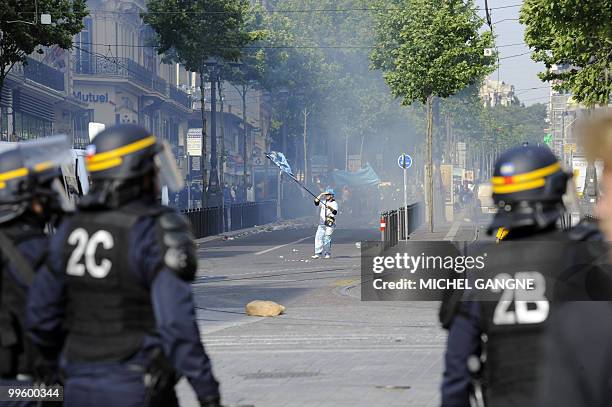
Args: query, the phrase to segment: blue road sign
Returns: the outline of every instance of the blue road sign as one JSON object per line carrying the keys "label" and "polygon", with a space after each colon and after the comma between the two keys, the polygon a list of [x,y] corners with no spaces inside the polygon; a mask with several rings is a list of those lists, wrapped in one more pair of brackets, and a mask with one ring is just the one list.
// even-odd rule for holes
{"label": "blue road sign", "polygon": [[411,156],[407,154],[403,154],[398,157],[398,163],[399,167],[403,169],[410,169],[413,163]]}

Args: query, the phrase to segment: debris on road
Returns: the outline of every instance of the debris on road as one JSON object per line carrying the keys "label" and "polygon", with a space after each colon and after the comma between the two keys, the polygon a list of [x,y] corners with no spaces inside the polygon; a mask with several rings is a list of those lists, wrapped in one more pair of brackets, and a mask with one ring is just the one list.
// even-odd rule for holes
{"label": "debris on road", "polygon": [[385,385],[378,385],[374,387],[378,388],[376,389],[395,390],[407,390],[411,388],[411,386],[407,386]]}
{"label": "debris on road", "polygon": [[284,313],[285,307],[272,301],[255,300],[250,302],[245,306],[246,314],[250,316],[254,316],[267,317],[277,316]]}
{"label": "debris on road", "polygon": [[361,242],[356,242],[355,244],[356,248],[360,249],[361,247]]}

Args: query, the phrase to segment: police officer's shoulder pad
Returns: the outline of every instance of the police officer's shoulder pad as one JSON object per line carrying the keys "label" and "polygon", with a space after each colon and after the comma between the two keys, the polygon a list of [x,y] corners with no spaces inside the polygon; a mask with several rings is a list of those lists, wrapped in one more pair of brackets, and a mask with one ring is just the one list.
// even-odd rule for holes
{"label": "police officer's shoulder pad", "polygon": [[160,216],[159,221],[160,226],[165,230],[182,230],[189,229],[189,225],[185,217],[178,213],[173,211],[168,211]]}
{"label": "police officer's shoulder pad", "polygon": [[164,213],[158,218],[158,228],[160,235],[163,248],[163,257],[164,265],[173,272],[180,278],[186,281],[193,281],[197,268],[197,259],[196,250],[192,235],[187,220],[181,215],[173,211]]}

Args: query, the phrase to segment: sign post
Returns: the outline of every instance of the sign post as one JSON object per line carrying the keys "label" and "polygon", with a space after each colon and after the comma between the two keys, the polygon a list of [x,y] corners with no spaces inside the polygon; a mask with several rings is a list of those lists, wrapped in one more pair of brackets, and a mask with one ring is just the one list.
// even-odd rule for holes
{"label": "sign post", "polygon": [[191,171],[196,171],[196,174],[202,173],[203,160],[205,159],[202,155],[202,128],[189,128],[187,133],[186,142],[186,150],[189,168],[188,175],[189,182],[188,183],[189,188],[188,193],[189,204],[188,207],[192,209],[191,201],[193,197],[191,195],[191,189],[193,185],[193,181],[194,175]]}
{"label": "sign post", "polygon": [[398,164],[403,170],[404,196],[404,223],[405,239],[407,242],[409,233],[408,216],[408,194],[407,190],[408,186],[408,170],[412,165],[412,159],[410,155],[404,153],[398,157]]}

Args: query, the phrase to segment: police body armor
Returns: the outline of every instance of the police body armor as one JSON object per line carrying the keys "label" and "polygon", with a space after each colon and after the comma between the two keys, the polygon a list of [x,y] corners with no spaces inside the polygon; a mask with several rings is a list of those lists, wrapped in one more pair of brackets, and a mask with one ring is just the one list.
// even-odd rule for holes
{"label": "police body armor", "polygon": [[144,337],[155,330],[155,321],[149,291],[137,277],[130,262],[130,237],[133,226],[141,217],[159,215],[164,209],[160,207],[141,207],[128,210],[124,207],[116,210],[100,211],[81,211],[69,220],[62,258],[67,281],[68,296],[67,313],[67,322],[68,334],[65,346],[65,354],[68,361],[75,362],[118,361],[125,360],[141,349]]}
{"label": "police body armor", "polygon": [[486,404],[492,406],[535,406],[543,355],[542,336],[558,284],[568,270],[569,253],[577,240],[589,239],[588,233],[577,232],[573,235],[554,229],[549,232],[540,233],[528,238],[505,242],[491,249],[496,252],[490,259],[495,259],[495,263],[487,263],[487,268],[498,271],[497,278],[518,277],[534,278],[536,288],[527,296],[522,296],[512,289],[493,293],[488,291],[486,301],[480,301],[481,311],[481,327],[484,334],[483,352],[486,356],[483,379],[486,392]]}
{"label": "police body armor", "polygon": [[[17,374],[26,374],[31,375],[35,369],[40,356],[25,333],[25,311],[27,299],[26,289],[16,281],[9,271],[9,266],[14,272],[19,273],[19,266],[28,267],[28,273],[32,274],[43,262],[46,256],[46,252],[36,253],[34,264],[30,264],[22,253],[12,254],[20,257],[20,265],[15,265],[0,249],[0,377],[14,378]],[[0,228],[0,233],[10,240],[14,248],[23,242],[43,235],[41,231],[24,224],[19,224],[18,226],[6,228]]]}

